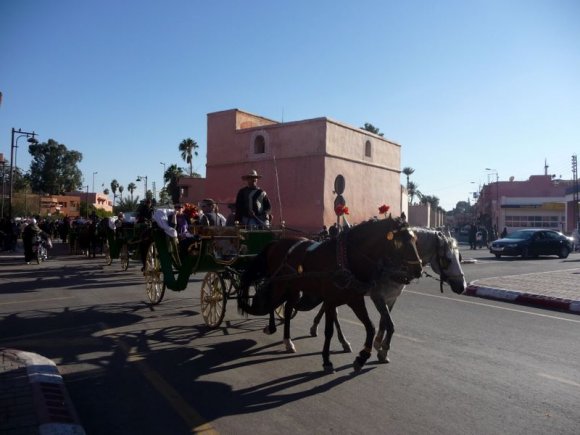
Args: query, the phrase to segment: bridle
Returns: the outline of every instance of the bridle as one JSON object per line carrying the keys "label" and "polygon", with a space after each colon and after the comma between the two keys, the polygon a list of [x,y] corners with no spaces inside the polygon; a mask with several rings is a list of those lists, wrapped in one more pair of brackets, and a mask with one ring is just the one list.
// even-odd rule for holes
{"label": "bridle", "polygon": [[[408,275],[408,270],[407,265],[420,265],[422,261],[405,259],[399,264],[391,266],[382,262],[385,257],[380,257],[379,260],[372,259],[366,254],[360,250],[356,252],[357,258],[362,258],[366,262],[372,266],[371,269],[375,270],[375,279],[373,279],[371,285],[375,285],[377,281],[382,280],[387,277],[403,284],[409,284],[411,280]],[[341,274],[352,275],[351,279],[355,279],[359,281],[350,270],[347,253],[348,237],[349,230],[340,233],[337,238],[336,251],[336,255],[338,268]],[[402,242],[397,239],[398,234],[406,231],[413,240],[416,241],[416,237],[412,230],[406,225],[402,225],[388,230],[385,236],[388,242],[395,245]],[[351,247],[350,252],[357,249]],[[415,246],[415,253],[418,255]]]}
{"label": "bridle", "polygon": [[439,278],[432,275],[425,271],[422,273],[427,277],[432,278],[440,282],[440,292],[443,293],[443,284],[446,283],[449,285],[449,279],[458,278],[462,278],[462,275],[458,274],[450,275],[446,271],[452,263],[447,257],[446,252],[449,251],[453,252],[458,249],[455,245],[450,247],[448,239],[442,234],[438,233],[436,236],[436,258],[439,269]]}

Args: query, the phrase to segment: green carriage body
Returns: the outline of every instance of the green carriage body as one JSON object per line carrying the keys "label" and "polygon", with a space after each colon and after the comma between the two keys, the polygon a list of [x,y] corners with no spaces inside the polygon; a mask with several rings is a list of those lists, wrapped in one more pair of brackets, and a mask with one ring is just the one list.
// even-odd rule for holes
{"label": "green carriage body", "polygon": [[226,300],[237,295],[240,277],[251,260],[271,242],[283,236],[285,230],[256,230],[237,227],[198,227],[192,226],[190,230],[194,237],[177,242],[176,238],[170,237],[160,228],[154,225],[151,232],[152,240],[148,250],[144,274],[146,279],[147,295],[152,304],[160,303],[167,288],[174,291],[183,291],[187,286],[192,274],[205,273],[201,289],[201,311],[207,325],[216,328],[224,318]]}
{"label": "green carriage body", "polygon": [[229,268],[240,271],[244,269],[249,261],[256,255],[270,242],[280,237],[282,230],[249,230],[231,227],[206,227],[202,228],[195,228],[194,233],[185,255],[183,247],[179,246],[159,228],[153,228],[152,233],[153,242],[158,254],[164,284],[171,290],[180,291],[185,289],[191,275],[202,272],[222,272]]}

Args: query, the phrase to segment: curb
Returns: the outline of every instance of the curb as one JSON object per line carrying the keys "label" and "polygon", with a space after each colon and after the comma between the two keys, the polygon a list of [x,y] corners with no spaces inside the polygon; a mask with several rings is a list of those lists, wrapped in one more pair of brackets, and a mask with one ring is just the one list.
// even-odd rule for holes
{"label": "curb", "polygon": [[63,380],[54,362],[38,354],[10,349],[4,349],[2,353],[7,358],[25,365],[29,383],[31,387],[33,404],[39,424],[38,430],[40,435],[86,435],[85,431],[80,422],[64,384]]}
{"label": "curb", "polygon": [[477,285],[477,280],[468,285],[463,295],[474,296],[483,298],[510,302],[523,305],[528,305],[555,310],[567,312],[574,314],[580,314],[580,301],[571,299],[552,297],[497,288]]}

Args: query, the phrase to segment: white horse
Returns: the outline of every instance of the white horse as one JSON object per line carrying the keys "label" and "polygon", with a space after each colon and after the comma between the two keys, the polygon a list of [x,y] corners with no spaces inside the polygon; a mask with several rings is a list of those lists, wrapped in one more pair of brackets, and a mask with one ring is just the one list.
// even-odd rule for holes
{"label": "white horse", "polygon": [[[466,283],[463,271],[461,267],[461,258],[456,240],[449,236],[445,236],[441,231],[416,227],[411,229],[417,235],[417,250],[424,265],[430,264],[432,270],[439,275],[441,290],[443,292],[443,282],[447,283],[455,293],[459,294],[463,293],[466,287]],[[388,353],[392,337],[395,331],[394,323],[390,314],[397,299],[406,285],[388,280],[373,287],[367,294],[372,300],[380,314],[379,328],[374,340],[374,346],[378,353],[379,362],[389,362]],[[317,336],[317,326],[324,312],[324,305],[315,317],[310,332],[312,336]],[[337,327],[338,337],[345,351],[350,352],[350,345],[342,334],[337,316]]]}

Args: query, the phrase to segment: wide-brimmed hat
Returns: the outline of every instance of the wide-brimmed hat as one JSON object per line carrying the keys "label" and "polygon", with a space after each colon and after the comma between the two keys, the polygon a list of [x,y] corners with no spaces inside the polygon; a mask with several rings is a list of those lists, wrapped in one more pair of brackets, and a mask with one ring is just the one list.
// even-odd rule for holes
{"label": "wide-brimmed hat", "polygon": [[210,205],[210,206],[215,204],[215,202],[214,200],[210,198],[206,198],[201,201],[201,205]]}
{"label": "wide-brimmed hat", "polygon": [[244,175],[241,177],[244,181],[245,180],[252,178],[256,178],[257,179],[262,178],[262,176],[258,174],[256,170],[252,170],[249,174]]}

